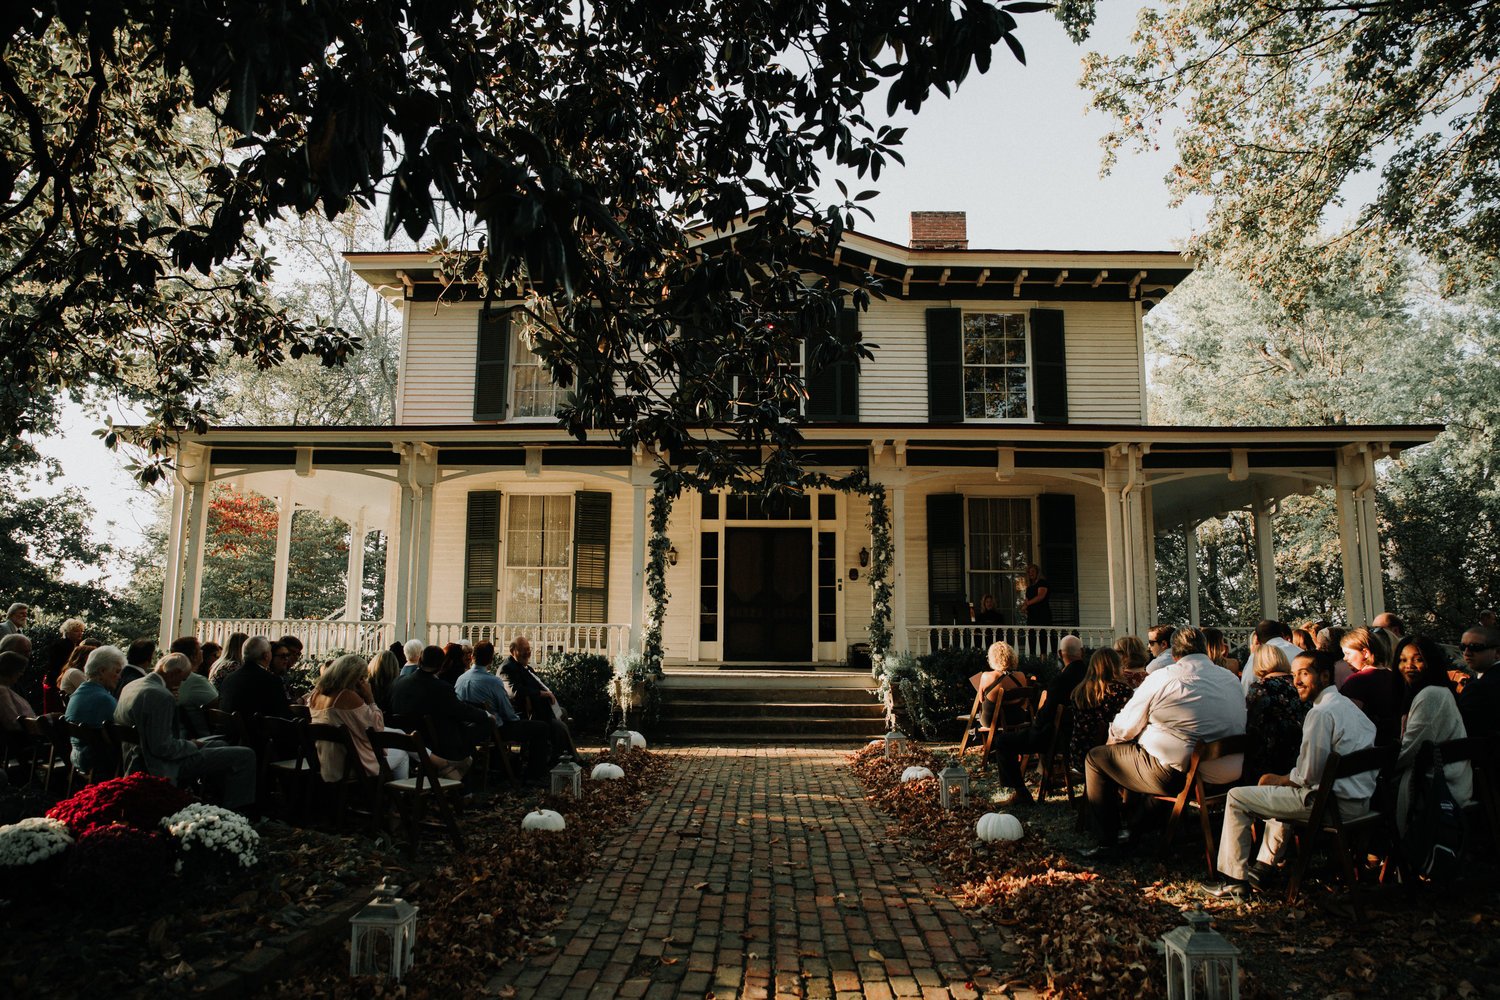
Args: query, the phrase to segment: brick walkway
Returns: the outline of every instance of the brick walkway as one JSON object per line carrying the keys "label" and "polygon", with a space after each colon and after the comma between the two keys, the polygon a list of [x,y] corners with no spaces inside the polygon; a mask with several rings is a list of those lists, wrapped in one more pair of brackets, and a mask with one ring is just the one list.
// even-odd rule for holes
{"label": "brick walkway", "polygon": [[885,837],[886,820],[866,804],[841,751],[748,747],[671,750],[675,767],[660,798],[646,807],[632,830],[604,847],[599,872],[584,883],[555,933],[558,948],[503,969],[488,990],[539,998],[685,997],[750,998],[973,998],[973,974],[1001,964],[1000,937],[980,938],[923,866],[912,864]]}

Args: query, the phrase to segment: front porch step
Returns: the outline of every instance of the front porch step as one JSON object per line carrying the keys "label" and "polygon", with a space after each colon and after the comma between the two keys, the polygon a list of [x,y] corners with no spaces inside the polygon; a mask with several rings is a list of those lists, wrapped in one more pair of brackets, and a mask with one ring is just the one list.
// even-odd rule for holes
{"label": "front porch step", "polygon": [[816,672],[773,668],[729,671],[701,667],[669,669],[660,685],[660,740],[669,743],[703,743],[858,744],[880,736],[886,731],[883,706],[874,698],[874,685],[866,672]]}

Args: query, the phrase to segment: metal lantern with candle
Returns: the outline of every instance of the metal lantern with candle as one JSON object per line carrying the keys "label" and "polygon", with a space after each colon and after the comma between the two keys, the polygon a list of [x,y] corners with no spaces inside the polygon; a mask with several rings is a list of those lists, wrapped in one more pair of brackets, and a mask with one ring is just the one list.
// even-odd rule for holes
{"label": "metal lantern with candle", "polygon": [[895,756],[906,751],[908,747],[908,738],[898,730],[893,729],[884,735],[884,756],[889,757]]}
{"label": "metal lantern with candle", "polygon": [[960,806],[967,806],[970,784],[970,778],[967,770],[955,763],[950,763],[938,773],[940,803],[943,809],[950,810],[954,808],[955,795]]}
{"label": "metal lantern with candle", "polygon": [[613,732],[609,738],[610,753],[623,754],[632,749],[632,735],[630,731],[622,728]]}
{"label": "metal lantern with candle", "polygon": [[1239,1000],[1238,950],[1211,927],[1211,918],[1200,909],[1183,913],[1189,925],[1172,929],[1164,935],[1158,946],[1165,956],[1168,1000]]}
{"label": "metal lantern with candle", "polygon": [[400,888],[383,879],[375,891],[375,898],[350,919],[351,928],[350,975],[389,977],[397,981],[413,966],[418,908],[397,897]]}
{"label": "metal lantern with candle", "polygon": [[569,794],[575,798],[581,797],[581,767],[574,761],[561,761],[550,770],[550,789],[552,794],[557,795]]}

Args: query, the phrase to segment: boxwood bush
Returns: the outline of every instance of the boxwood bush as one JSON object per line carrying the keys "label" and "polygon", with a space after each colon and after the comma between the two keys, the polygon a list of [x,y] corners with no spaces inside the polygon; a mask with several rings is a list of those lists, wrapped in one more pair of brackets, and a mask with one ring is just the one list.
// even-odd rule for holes
{"label": "boxwood bush", "polygon": [[573,733],[579,738],[603,737],[606,733],[610,717],[609,685],[612,675],[611,662],[603,655],[583,653],[568,653],[550,656],[544,665],[535,667],[535,671],[554,693],[571,716]]}

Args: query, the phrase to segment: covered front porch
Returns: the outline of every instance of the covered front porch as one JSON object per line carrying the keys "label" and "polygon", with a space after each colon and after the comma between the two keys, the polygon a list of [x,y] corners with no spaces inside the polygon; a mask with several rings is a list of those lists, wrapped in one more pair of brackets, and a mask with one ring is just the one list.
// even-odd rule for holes
{"label": "covered front porch", "polygon": [[[639,648],[652,605],[645,587],[653,459],[603,443],[580,446],[557,430],[534,428],[226,428],[184,438],[179,453],[161,628],[163,638],[191,632],[220,641],[232,632],[298,635],[313,655],[346,649],[368,653],[414,636],[430,643],[496,641],[528,633],[540,656],[581,651],[611,656]],[[807,446],[835,470],[864,469],[886,495],[891,543],[889,619],[893,649],[921,653],[1004,638],[1023,650],[1046,651],[1070,631],[1092,646],[1146,631],[1158,618],[1155,536],[1184,531],[1193,620],[1240,636],[1253,622],[1200,622],[1192,527],[1203,519],[1241,508],[1253,513],[1262,615],[1278,618],[1273,525],[1280,500],[1328,486],[1337,506],[1348,622],[1365,622],[1383,609],[1374,463],[1432,439],[1438,428],[1207,428],[886,425],[806,428]],[[817,493],[781,520],[736,507],[726,494],[688,494],[676,499],[668,526],[664,646],[666,663],[756,662],[725,633],[733,559],[761,558],[765,581],[794,580],[807,643],[772,659],[831,664],[849,660],[869,637],[873,596],[869,507],[861,495]],[[199,614],[208,489],[220,481],[277,498],[276,586],[265,618],[206,618]],[[301,508],[344,519],[354,540],[374,530],[385,534],[385,578],[378,616],[371,618],[359,600],[364,545],[350,544],[346,606],[324,619],[292,619],[284,613],[291,514]],[[1003,595],[1027,562],[1039,562],[1055,588],[1054,625],[1028,627],[1012,603],[998,624],[974,625],[966,609],[986,586]],[[542,553],[524,596],[540,614],[513,615],[521,592],[504,575],[526,560],[506,559],[504,545],[521,546],[530,521],[502,520],[524,499],[558,534],[557,559]],[[1012,528],[977,527],[980,514],[1013,518]],[[776,569],[782,552],[792,552],[795,570]]]}

